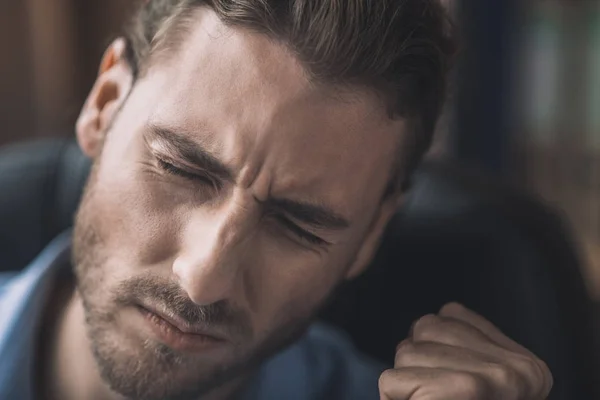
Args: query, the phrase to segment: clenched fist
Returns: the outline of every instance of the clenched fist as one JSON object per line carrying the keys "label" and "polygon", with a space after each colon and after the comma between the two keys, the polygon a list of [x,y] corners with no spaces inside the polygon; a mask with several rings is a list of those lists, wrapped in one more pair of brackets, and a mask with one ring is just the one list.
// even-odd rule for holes
{"label": "clenched fist", "polygon": [[480,316],[458,304],[449,304],[442,308],[438,315],[429,315],[422,318],[413,325],[411,336],[397,346],[394,369],[387,370],[381,376],[379,384],[381,400],[545,400],[549,394],[553,380],[547,365],[528,350],[508,338],[489,322]]}

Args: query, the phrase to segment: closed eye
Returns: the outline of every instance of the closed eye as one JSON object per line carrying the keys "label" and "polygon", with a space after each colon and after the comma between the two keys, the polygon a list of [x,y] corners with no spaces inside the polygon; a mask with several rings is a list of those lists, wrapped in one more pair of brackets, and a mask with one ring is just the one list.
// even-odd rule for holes
{"label": "closed eye", "polygon": [[[313,245],[320,246],[329,245],[330,243],[302,228],[284,216],[280,215],[276,216],[277,221],[301,240]],[[169,174],[181,177],[193,181],[199,181],[217,188],[216,183],[209,178],[200,174],[197,174],[187,171],[161,159],[157,159],[160,168]]]}
{"label": "closed eye", "polygon": [[200,174],[193,173],[178,167],[168,162],[161,159],[157,159],[159,165],[162,170],[169,174],[181,177],[191,181],[199,182],[215,187],[217,187],[216,183],[211,179],[204,175]]}
{"label": "closed eye", "polygon": [[285,217],[283,216],[276,216],[277,220],[287,229],[295,235],[302,240],[307,242],[312,245],[322,246],[330,244],[323,239],[307,231]]}

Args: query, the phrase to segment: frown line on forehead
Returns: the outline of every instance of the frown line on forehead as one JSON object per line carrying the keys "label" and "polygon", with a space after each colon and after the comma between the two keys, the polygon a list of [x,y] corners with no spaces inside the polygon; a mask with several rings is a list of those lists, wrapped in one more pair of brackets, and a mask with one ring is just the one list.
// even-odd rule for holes
{"label": "frown line on forehead", "polygon": [[[235,184],[239,173],[228,166],[193,140],[186,134],[171,128],[154,124],[149,124],[146,131],[147,141],[152,144],[156,143],[160,149],[176,159],[181,159],[185,162],[205,171],[217,178],[227,182]],[[263,207],[266,212],[273,211],[284,213],[299,221],[316,228],[331,230],[343,230],[348,228],[351,224],[348,219],[321,202],[270,197],[265,200],[255,199]]]}

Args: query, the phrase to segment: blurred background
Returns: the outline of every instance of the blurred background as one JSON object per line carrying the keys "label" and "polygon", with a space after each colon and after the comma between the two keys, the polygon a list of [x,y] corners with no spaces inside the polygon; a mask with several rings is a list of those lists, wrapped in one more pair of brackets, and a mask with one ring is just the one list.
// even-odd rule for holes
{"label": "blurred background", "polygon": [[[547,0],[541,1],[466,1],[446,2],[459,22],[464,42],[446,115],[440,125],[440,134],[431,157],[443,155],[459,159],[535,194],[564,214],[575,232],[584,262],[584,272],[590,294],[600,301],[600,2]],[[0,1],[0,145],[43,137],[72,135],[75,119],[96,74],[98,64],[103,51],[128,19],[134,4],[132,0],[83,1],[73,0]]]}
{"label": "blurred background", "polygon": [[46,136],[71,135],[78,112],[93,82],[104,50],[130,16],[135,1],[121,0],[87,1],[68,0],[0,1],[0,127],[0,145],[10,142]]}

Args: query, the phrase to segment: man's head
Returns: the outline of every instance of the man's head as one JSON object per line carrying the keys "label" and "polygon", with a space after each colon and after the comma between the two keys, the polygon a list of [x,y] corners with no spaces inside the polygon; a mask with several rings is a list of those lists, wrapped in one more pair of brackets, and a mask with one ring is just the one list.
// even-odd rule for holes
{"label": "man's head", "polygon": [[[138,15],[127,40],[116,40],[105,54],[98,79],[79,118],[77,132],[81,147],[95,162],[76,221],[74,240],[74,261],[90,339],[102,375],[115,391],[136,398],[194,398],[237,376],[296,337],[339,283],[359,275],[369,264],[386,225],[401,200],[400,184],[428,145],[444,98],[445,74],[451,51],[443,9],[436,0],[350,0],[325,2],[318,0],[246,0],[180,1],[150,0]],[[205,335],[176,334],[156,313],[183,329]]]}

